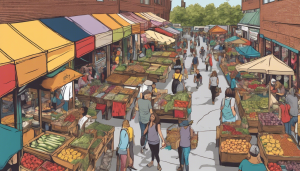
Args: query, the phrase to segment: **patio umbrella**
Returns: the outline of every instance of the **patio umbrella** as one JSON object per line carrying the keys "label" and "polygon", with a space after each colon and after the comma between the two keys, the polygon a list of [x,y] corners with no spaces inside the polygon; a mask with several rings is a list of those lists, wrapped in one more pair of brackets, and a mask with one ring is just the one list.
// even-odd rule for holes
{"label": "patio umbrella", "polygon": [[244,38],[240,38],[245,41],[245,42],[247,42],[242,45],[246,45],[250,46],[251,44],[252,43],[248,40]]}
{"label": "patio umbrella", "polygon": [[231,42],[233,44],[242,44],[246,43],[246,41],[241,39],[238,39]]}
{"label": "patio umbrella", "polygon": [[236,41],[234,40],[240,39],[240,38],[236,36],[233,36],[225,40],[226,44],[228,42]]}

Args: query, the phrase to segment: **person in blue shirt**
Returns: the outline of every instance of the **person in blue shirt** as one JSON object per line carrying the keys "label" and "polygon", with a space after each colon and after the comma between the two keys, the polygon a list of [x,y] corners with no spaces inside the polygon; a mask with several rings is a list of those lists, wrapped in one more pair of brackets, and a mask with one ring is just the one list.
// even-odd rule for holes
{"label": "person in blue shirt", "polygon": [[[125,171],[127,170],[126,166],[127,158],[129,159],[129,166],[132,166],[132,160],[130,156],[129,145],[129,137],[127,129],[123,126],[123,128],[121,129],[120,136],[119,144],[118,146],[117,153],[120,160],[117,160],[121,162],[121,170],[119,171]],[[123,121],[123,125],[124,125],[125,121]],[[116,164],[119,166],[119,163]]]}
{"label": "person in blue shirt", "polygon": [[236,82],[237,84],[236,80],[237,78],[232,76],[231,83],[230,84],[230,88],[234,91],[236,87]]}
{"label": "person in blue shirt", "polygon": [[259,151],[259,147],[256,145],[252,145],[250,149],[248,154],[248,158],[243,160],[240,164],[239,167],[239,171],[267,171],[267,169],[263,163],[261,159]]}

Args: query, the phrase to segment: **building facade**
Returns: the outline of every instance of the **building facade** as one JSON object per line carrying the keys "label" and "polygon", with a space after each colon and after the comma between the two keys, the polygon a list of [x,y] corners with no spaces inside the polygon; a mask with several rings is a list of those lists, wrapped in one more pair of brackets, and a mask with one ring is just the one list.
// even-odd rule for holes
{"label": "building facade", "polygon": [[169,17],[171,9],[171,0],[76,0],[78,1],[66,0],[65,1],[57,0],[34,1],[28,0],[0,0],[0,24],[21,22],[40,19],[47,18],[52,18],[64,16],[68,17],[73,16],[91,14],[107,14],[125,12],[151,12],[169,21]]}
{"label": "building facade", "polygon": [[[300,65],[299,64],[300,36],[298,33],[300,33],[300,28],[298,25],[300,22],[298,14],[293,11],[298,10],[300,2],[293,0],[286,1],[276,0],[242,0],[242,9],[243,11],[260,9],[260,26],[258,42],[259,42],[259,51],[262,57],[271,54],[272,54],[284,62],[291,67],[294,71],[294,76],[284,77],[285,76],[277,77],[284,85],[287,88],[295,86],[299,87],[300,82],[299,69]],[[277,76],[273,76],[274,78]]]}

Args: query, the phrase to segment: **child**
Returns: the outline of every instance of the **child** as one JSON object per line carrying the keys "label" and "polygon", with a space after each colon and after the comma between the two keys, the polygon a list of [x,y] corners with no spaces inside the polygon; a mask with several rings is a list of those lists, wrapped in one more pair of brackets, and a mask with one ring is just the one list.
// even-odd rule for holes
{"label": "child", "polygon": [[197,88],[198,89],[201,84],[202,86],[202,77],[198,69],[197,69],[195,74],[194,75],[194,83],[198,84],[197,85],[196,89]]}

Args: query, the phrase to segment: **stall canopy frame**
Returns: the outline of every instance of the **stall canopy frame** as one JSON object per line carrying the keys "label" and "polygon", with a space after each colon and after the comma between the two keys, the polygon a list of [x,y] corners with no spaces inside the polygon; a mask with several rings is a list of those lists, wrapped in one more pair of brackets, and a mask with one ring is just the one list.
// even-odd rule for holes
{"label": "stall canopy frame", "polygon": [[91,36],[75,24],[64,17],[60,17],[56,18],[46,19],[41,19],[40,21],[45,24],[45,25],[59,34],[63,37],[73,42],[75,42],[75,56],[78,58],[82,57],[82,56],[87,54],[95,49],[95,37]]}
{"label": "stall canopy frame", "polygon": [[172,38],[156,32],[154,31],[149,30],[145,32],[146,37],[149,39],[154,39],[154,40],[159,42],[162,43],[166,43],[168,45],[176,41],[175,40],[175,39]]}
{"label": "stall canopy frame", "polygon": [[237,47],[235,48],[238,53],[246,57],[247,58],[251,58],[260,57],[260,53],[257,51],[251,46],[246,46],[244,47]]}
{"label": "stall canopy frame", "polygon": [[18,86],[21,87],[26,84],[46,74],[47,70],[47,63],[46,52],[42,49],[32,42],[30,42],[16,32],[10,25],[6,24],[1,24],[0,27],[1,32],[0,33],[0,48],[9,58],[13,60],[16,67],[16,71]]}
{"label": "stall canopy frame", "polygon": [[112,42],[113,43],[114,43],[120,40],[124,37],[123,27],[116,22],[110,17],[106,14],[92,14],[92,16],[98,20],[113,31]]}
{"label": "stall canopy frame", "polygon": [[170,27],[162,27],[160,28],[169,32],[177,35],[180,34],[180,31],[177,30]]}
{"label": "stall canopy frame", "polygon": [[150,19],[147,17],[146,17],[140,13],[136,13],[134,14],[141,18],[147,21],[148,24],[148,28],[154,27],[156,27],[152,25],[154,24],[152,24]]}
{"label": "stall canopy frame", "polygon": [[131,24],[132,28],[132,34],[139,34],[141,30],[141,24],[139,22],[135,22],[128,19],[122,15],[120,14],[117,15],[122,18],[124,20],[130,24]]}
{"label": "stall canopy frame", "polygon": [[173,37],[174,36],[173,33],[171,33],[167,31],[160,28],[155,28],[154,30],[159,33],[163,34],[169,37]]}
{"label": "stall canopy frame", "polygon": [[26,22],[11,24],[12,29],[13,28],[23,37],[37,45],[43,50],[41,51],[47,51],[47,72],[51,72],[57,69],[70,61],[74,59],[75,54],[74,49],[75,49],[74,44],[74,43],[66,39],[57,33],[53,31],[46,26],[40,21],[38,20],[33,20],[35,21],[30,21]]}
{"label": "stall canopy frame", "polygon": [[68,19],[73,22],[79,27],[83,30],[90,35],[96,36],[95,37],[95,49],[106,46],[112,43],[112,34],[113,34],[111,30],[103,24],[93,17],[89,15],[82,15],[78,16],[66,17]]}
{"label": "stall canopy frame", "polygon": [[212,34],[225,34],[228,32],[226,30],[218,26],[215,26],[209,30],[209,33]]}
{"label": "stall canopy frame", "polygon": [[121,15],[128,19],[137,23],[140,23],[140,27],[141,31],[144,31],[148,29],[148,21],[140,17],[139,17],[136,15],[130,12],[124,12],[126,13],[121,13]]}
{"label": "stall canopy frame", "polygon": [[116,22],[120,25],[123,26],[124,35],[122,36],[126,37],[130,36],[132,32],[131,24],[127,22],[119,16],[116,14],[108,14],[109,18],[110,17]]}
{"label": "stall canopy frame", "polygon": [[1,89],[0,90],[0,98],[4,96],[14,90],[16,86],[16,73],[15,68],[14,61],[11,59],[0,49],[0,75],[1,73],[0,85]]}

